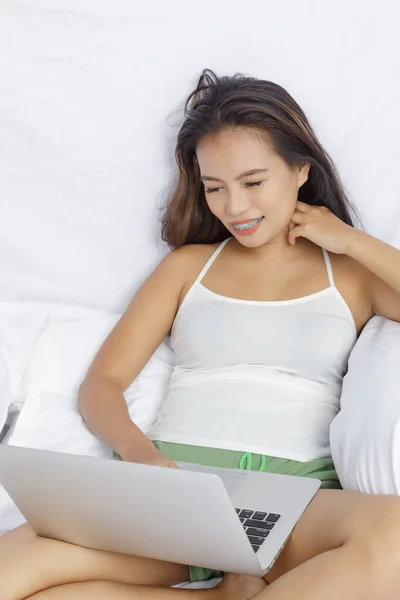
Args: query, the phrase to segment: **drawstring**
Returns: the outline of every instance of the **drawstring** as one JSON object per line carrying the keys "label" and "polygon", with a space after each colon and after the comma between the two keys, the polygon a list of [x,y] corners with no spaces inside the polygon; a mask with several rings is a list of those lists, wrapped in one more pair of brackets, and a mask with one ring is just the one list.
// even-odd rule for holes
{"label": "drawstring", "polygon": [[240,460],[239,467],[239,469],[244,470],[251,470],[252,468],[252,454],[249,452],[244,452]]}
{"label": "drawstring", "polygon": [[267,456],[263,455],[261,457],[261,462],[259,470],[259,472],[264,472],[266,467],[266,457]]}
{"label": "drawstring", "polygon": [[[244,452],[240,460],[239,465],[239,469],[244,470],[252,470],[252,453],[248,452]],[[266,467],[266,458],[263,454],[261,457],[261,462],[260,466],[258,470],[260,472],[264,472]]]}

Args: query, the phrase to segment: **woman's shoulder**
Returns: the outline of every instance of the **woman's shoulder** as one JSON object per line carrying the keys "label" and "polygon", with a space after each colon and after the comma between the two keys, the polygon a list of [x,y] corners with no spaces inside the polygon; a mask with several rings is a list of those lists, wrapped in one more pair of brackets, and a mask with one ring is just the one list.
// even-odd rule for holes
{"label": "woman's shoulder", "polygon": [[164,260],[168,262],[171,266],[171,267],[191,270],[200,267],[200,271],[220,245],[220,243],[214,243],[212,244],[187,244],[171,251]]}
{"label": "woman's shoulder", "polygon": [[205,265],[219,246],[219,242],[214,244],[191,244],[185,245],[173,250],[164,258],[162,266],[166,275],[172,282],[173,279],[180,289],[182,297],[195,281]]}
{"label": "woman's shoulder", "polygon": [[359,262],[353,258],[345,254],[339,254],[329,253],[330,260],[334,274],[335,274],[354,283],[364,283],[368,270]]}

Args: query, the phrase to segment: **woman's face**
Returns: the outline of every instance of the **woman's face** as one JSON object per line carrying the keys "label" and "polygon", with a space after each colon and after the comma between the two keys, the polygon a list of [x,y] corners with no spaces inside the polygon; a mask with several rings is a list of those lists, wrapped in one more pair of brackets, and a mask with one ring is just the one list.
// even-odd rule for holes
{"label": "woman's face", "polygon": [[[202,180],[204,184],[206,200],[210,210],[242,245],[249,247],[258,247],[262,245],[286,239],[288,227],[296,205],[299,187],[307,180],[309,166],[290,168],[281,157],[274,152],[269,144],[256,135],[241,129],[220,132],[217,136],[203,139],[197,146],[196,154]],[[246,172],[256,170],[261,171],[251,174]]]}

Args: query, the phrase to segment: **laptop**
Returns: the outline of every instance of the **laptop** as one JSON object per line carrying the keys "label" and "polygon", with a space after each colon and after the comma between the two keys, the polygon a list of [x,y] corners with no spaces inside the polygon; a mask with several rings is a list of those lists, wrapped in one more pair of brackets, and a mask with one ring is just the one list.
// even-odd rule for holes
{"label": "laptop", "polygon": [[200,465],[177,463],[181,468],[176,469],[52,452],[5,445],[0,445],[0,481],[27,521],[38,535],[88,547],[261,577],[271,568],[299,519],[322,483],[317,479],[256,472],[205,467]]}

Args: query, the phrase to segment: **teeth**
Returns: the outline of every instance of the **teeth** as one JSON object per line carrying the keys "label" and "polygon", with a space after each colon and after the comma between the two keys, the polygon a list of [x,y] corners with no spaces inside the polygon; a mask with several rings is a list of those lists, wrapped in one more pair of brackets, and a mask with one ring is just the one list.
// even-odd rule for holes
{"label": "teeth", "polygon": [[262,220],[263,217],[261,217],[253,221],[243,224],[233,225],[233,228],[237,230],[244,230],[249,229],[253,227]]}

